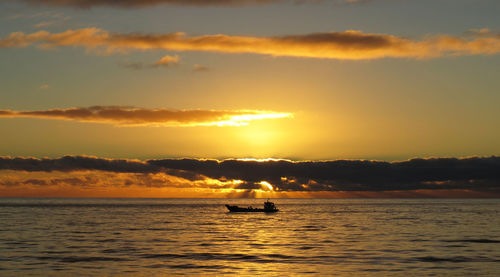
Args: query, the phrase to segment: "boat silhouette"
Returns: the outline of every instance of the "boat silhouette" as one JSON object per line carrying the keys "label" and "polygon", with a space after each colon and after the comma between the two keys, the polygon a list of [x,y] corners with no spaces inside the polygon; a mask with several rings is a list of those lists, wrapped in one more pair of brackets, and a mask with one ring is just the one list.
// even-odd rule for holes
{"label": "boat silhouette", "polygon": [[273,213],[279,211],[276,207],[274,203],[267,200],[264,204],[264,208],[254,208],[251,206],[244,208],[246,207],[241,207],[234,205],[224,205],[228,208],[229,212],[258,212]]}

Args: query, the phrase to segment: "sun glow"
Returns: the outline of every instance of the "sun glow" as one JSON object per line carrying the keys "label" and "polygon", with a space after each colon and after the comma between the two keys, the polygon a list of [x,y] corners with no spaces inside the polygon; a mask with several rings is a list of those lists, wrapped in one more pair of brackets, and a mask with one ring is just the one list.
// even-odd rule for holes
{"label": "sun glow", "polygon": [[218,126],[244,126],[248,125],[250,121],[268,119],[288,118],[293,117],[293,113],[285,113],[267,112],[263,111],[256,114],[250,114],[235,115],[231,116],[228,120],[224,120],[210,123],[203,124],[203,125]]}
{"label": "sun glow", "polygon": [[282,161],[293,162],[293,161],[288,159],[272,158],[239,158],[235,160],[242,161],[247,161],[264,162],[273,161],[277,162],[278,161]]}
{"label": "sun glow", "polygon": [[279,118],[283,118],[292,117],[292,113],[268,113],[264,112],[260,114],[257,114],[237,115],[231,117],[231,121],[240,122],[245,122],[255,120],[268,119]]}
{"label": "sun glow", "polygon": [[271,191],[273,190],[273,186],[268,182],[266,181],[262,181],[259,183],[262,187],[266,188]]}

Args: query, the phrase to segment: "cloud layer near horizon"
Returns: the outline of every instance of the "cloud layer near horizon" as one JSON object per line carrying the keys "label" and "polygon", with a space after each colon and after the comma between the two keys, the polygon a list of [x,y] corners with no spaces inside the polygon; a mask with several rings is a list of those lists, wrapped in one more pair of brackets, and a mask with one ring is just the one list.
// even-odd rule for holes
{"label": "cloud layer near horizon", "polygon": [[425,59],[445,56],[468,55],[490,55],[500,53],[500,36],[484,28],[480,34],[472,32],[463,37],[446,35],[427,36],[420,40],[414,40],[387,34],[376,34],[350,30],[342,32],[310,33],[310,34],[269,37],[235,36],[222,34],[195,36],[189,36],[182,32],[162,34],[149,34],[131,33],[127,34],[113,33],[97,28],[84,28],[55,33],[40,31],[28,34],[21,32],[14,32],[4,38],[0,39],[0,48],[25,47],[31,45],[37,45],[44,50],[57,47],[83,47],[89,50],[102,50],[106,53],[123,52],[131,50],[149,50],[160,49],[172,51],[202,51],[228,53],[246,53],[266,55],[331,59],[347,59],[356,60],[385,58],[383,57]]}
{"label": "cloud layer near horizon", "polygon": [[216,110],[180,110],[158,109],[149,109],[133,107],[113,106],[94,106],[83,108],[53,109],[37,111],[22,111],[0,110],[0,118],[17,118],[21,117],[30,118],[39,118],[69,120],[73,120],[85,122],[105,123],[124,126],[130,125],[134,126],[139,125],[168,126],[234,126],[245,125],[254,120],[277,118],[292,117],[291,113],[280,113],[267,111],[249,110],[232,111]]}
{"label": "cloud layer near horizon", "polygon": [[[500,194],[500,157],[441,158],[419,159],[397,162],[388,162],[357,160],[311,161],[296,162],[285,160],[268,160],[264,161],[244,160],[227,160],[171,159],[140,161],[136,160],[110,159],[82,156],[66,156],[58,159],[15,158],[7,157],[0,158],[0,170],[35,172],[55,172],[99,171],[112,173],[151,174],[165,174],[193,182],[203,181],[208,184],[207,180],[214,180],[220,183],[214,187],[227,188],[230,183],[232,189],[250,190],[263,188],[262,181],[269,183],[273,186],[273,191],[281,192],[358,191],[371,191],[375,192],[386,191],[443,190],[463,190],[478,191],[496,194]],[[161,182],[155,182],[155,186],[161,186]]]}

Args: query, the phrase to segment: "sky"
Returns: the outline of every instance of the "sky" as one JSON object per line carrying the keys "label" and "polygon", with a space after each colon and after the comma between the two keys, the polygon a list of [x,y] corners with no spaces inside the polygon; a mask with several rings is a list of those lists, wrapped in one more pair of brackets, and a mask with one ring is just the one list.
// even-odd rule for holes
{"label": "sky", "polygon": [[[8,0],[0,2],[0,196],[61,197],[455,197],[499,197],[500,165],[496,156],[500,155],[500,75],[500,2],[492,0],[257,0]],[[142,169],[117,168],[108,164],[132,163]]]}

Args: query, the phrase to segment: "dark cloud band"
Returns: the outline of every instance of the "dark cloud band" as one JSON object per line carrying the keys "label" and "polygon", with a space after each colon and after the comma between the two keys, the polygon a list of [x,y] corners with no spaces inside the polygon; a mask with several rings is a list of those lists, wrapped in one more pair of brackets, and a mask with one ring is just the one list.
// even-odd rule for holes
{"label": "dark cloud band", "polygon": [[222,181],[233,180],[241,180],[235,188],[242,189],[259,189],[263,181],[270,183],[275,191],[364,191],[447,190],[462,189],[480,191],[500,192],[500,157],[441,158],[415,159],[399,162],[366,161],[362,160],[312,161],[296,162],[285,160],[254,161],[250,160],[226,160],[222,161],[190,159],[168,159],[143,161],[104,159],[95,157],[75,156],[67,156],[57,159],[13,158],[8,157],[0,158],[0,169],[7,170],[36,171],[72,171],[95,170],[118,173],[165,173],[190,180],[199,180],[205,177]]}

